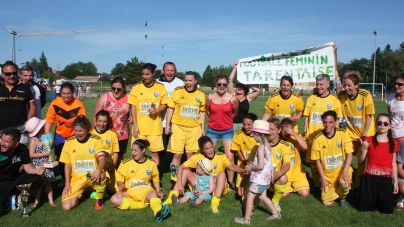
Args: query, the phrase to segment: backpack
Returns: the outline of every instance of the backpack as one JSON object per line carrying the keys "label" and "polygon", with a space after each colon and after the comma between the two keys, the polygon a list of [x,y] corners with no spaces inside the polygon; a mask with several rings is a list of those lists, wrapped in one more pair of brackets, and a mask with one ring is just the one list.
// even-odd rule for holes
{"label": "backpack", "polygon": [[41,104],[41,109],[45,106],[47,101],[46,100],[46,92],[44,88],[39,84],[35,82],[32,83],[37,86],[40,92]]}

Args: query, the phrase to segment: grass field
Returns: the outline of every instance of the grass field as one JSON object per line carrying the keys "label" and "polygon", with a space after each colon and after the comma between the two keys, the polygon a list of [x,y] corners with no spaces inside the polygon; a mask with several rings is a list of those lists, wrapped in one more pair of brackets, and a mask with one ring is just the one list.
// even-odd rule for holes
{"label": "grass field", "polygon": [[[238,225],[233,222],[234,217],[242,217],[241,204],[236,198],[236,192],[231,192],[221,199],[220,214],[212,214],[208,202],[195,209],[190,209],[186,204],[179,207],[171,207],[171,215],[160,224],[154,223],[153,213],[150,209],[122,211],[114,208],[108,200],[103,210],[97,211],[93,210],[94,200],[88,199],[79,202],[78,207],[68,212],[61,211],[61,189],[56,187],[58,180],[53,185],[56,208],[51,207],[47,202],[46,193],[42,193],[43,205],[33,211],[32,216],[28,218],[20,218],[20,211],[12,211],[0,218],[0,226],[124,226],[185,226],[189,225],[196,226],[233,226]],[[395,211],[394,215],[383,215],[376,212],[361,213],[356,210],[356,198],[348,196],[349,205],[347,209],[341,209],[337,203],[330,207],[323,206],[318,194],[303,198],[294,193],[281,200],[282,213],[283,219],[269,222],[264,220],[270,213],[261,203],[252,218],[251,224],[257,226],[376,226],[400,226],[404,219],[404,212]],[[252,103],[250,111],[261,117],[264,111],[264,104],[269,96],[260,97]],[[89,117],[93,115],[96,98],[83,99]],[[387,112],[385,101],[375,100],[376,113]],[[166,196],[168,194],[169,176],[168,171],[163,178],[163,182]],[[305,164],[305,168],[308,174],[308,178],[311,184],[311,177],[309,165]],[[166,164],[170,163],[170,158],[166,157],[162,162]],[[299,120],[300,130],[303,126],[303,120]],[[30,203],[33,204],[33,197],[30,197]],[[42,111],[45,115],[47,106]],[[354,159],[354,166],[357,166]],[[126,156],[130,156],[129,151]]]}

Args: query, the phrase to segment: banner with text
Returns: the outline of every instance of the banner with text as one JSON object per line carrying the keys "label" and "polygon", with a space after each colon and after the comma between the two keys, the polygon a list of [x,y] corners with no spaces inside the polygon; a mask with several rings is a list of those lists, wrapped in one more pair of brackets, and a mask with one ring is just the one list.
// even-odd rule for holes
{"label": "banner with text", "polygon": [[286,75],[293,78],[294,83],[305,82],[315,82],[315,77],[319,74],[328,74],[333,81],[334,77],[335,62],[334,59],[333,42],[325,44],[305,49],[288,52],[272,53],[241,59],[239,61],[237,68],[237,79],[240,83],[249,84],[279,84],[282,76]]}

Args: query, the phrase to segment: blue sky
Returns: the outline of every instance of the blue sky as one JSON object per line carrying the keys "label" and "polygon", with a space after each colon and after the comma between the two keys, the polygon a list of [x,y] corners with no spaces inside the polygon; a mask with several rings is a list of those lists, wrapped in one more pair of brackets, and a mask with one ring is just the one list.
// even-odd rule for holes
{"label": "blue sky", "polygon": [[[86,33],[66,35],[16,37],[17,64],[39,57],[43,50],[52,68],[61,70],[68,64],[80,61],[94,63],[100,73],[105,72],[109,73],[116,63],[123,63],[135,56],[144,62],[145,44],[145,33],[148,37],[146,44],[146,60],[155,64],[161,69],[162,60],[176,63],[178,71],[194,70],[202,74],[208,64],[215,66],[232,64],[235,60],[267,53],[296,50],[330,42],[334,42],[339,46],[338,61],[347,62],[355,58],[369,58],[373,52],[375,39],[374,30],[378,31],[377,46],[383,49],[389,43],[394,50],[398,48],[400,43],[404,41],[404,19],[403,15],[404,1],[379,1],[373,0],[347,1],[343,0],[330,2],[320,1],[235,1],[159,0],[139,1],[119,0],[113,1],[95,0],[67,1],[34,0],[30,1],[9,1],[0,8],[0,58],[1,63],[11,58],[12,38],[5,26],[17,26],[16,32],[21,34],[41,32],[43,30],[34,27],[47,27],[49,32],[95,29],[100,29],[98,33]],[[149,25],[144,28],[145,20]]]}

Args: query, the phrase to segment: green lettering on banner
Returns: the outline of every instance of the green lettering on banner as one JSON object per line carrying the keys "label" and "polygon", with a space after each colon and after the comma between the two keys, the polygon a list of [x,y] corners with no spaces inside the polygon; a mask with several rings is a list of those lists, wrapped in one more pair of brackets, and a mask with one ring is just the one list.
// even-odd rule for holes
{"label": "green lettering on banner", "polygon": [[307,58],[307,64],[314,64],[314,56],[310,56],[308,57]]}
{"label": "green lettering on banner", "polygon": [[266,70],[265,73],[265,81],[268,81],[268,77],[272,82],[274,80],[271,75],[272,75],[272,71],[270,70]]}
{"label": "green lettering on banner", "polygon": [[255,80],[258,76],[259,80],[262,80],[262,78],[258,71],[256,70],[255,72],[252,80],[255,81]]}
{"label": "green lettering on banner", "polygon": [[313,67],[312,74],[313,78],[317,77],[316,76],[316,69],[314,65]]}
{"label": "green lettering on banner", "polygon": [[278,58],[277,65],[278,66],[282,66],[280,59],[281,58]]}
{"label": "green lettering on banner", "polygon": [[328,56],[321,56],[321,64],[328,64]]}
{"label": "green lettering on banner", "polygon": [[284,75],[288,76],[293,78],[293,69],[292,71],[291,69],[289,73],[286,69],[284,72]]}
{"label": "green lettering on banner", "polygon": [[295,66],[294,61],[294,57],[291,57],[290,60],[290,64],[291,66]]}
{"label": "green lettering on banner", "polygon": [[324,71],[324,67],[320,67],[318,68],[319,74],[325,74]]}
{"label": "green lettering on banner", "polygon": [[282,77],[282,70],[276,70],[276,81],[280,81],[280,77]]}
{"label": "green lettering on banner", "polygon": [[288,66],[289,62],[289,57],[286,57],[285,60],[285,66]]}
{"label": "green lettering on banner", "polygon": [[293,70],[297,71],[297,72],[298,79],[302,79],[301,78],[300,72],[304,69],[300,68],[296,68]]}
{"label": "green lettering on banner", "polygon": [[250,64],[251,67],[253,67],[257,64],[256,63],[255,61],[251,61]]}
{"label": "green lettering on banner", "polygon": [[316,64],[319,64],[319,57],[317,53],[316,56]]}
{"label": "green lettering on banner", "polygon": [[299,61],[302,66],[303,64],[303,57],[297,57],[295,58],[296,60],[296,65],[300,64],[299,63]]}
{"label": "green lettering on banner", "polygon": [[330,76],[330,77],[334,77],[334,66],[327,66],[326,69],[326,74]]}
{"label": "green lettering on banner", "polygon": [[250,75],[251,71],[244,71],[243,73],[245,74],[247,81],[249,81],[249,73]]}
{"label": "green lettering on banner", "polygon": [[304,79],[304,77],[307,73],[308,78],[311,78],[310,74],[307,68],[304,68],[304,70],[301,78]]}

